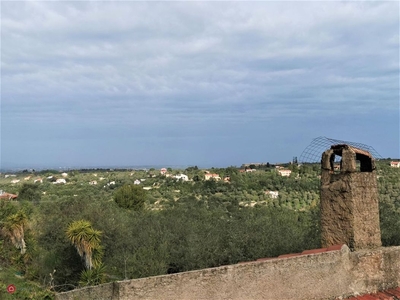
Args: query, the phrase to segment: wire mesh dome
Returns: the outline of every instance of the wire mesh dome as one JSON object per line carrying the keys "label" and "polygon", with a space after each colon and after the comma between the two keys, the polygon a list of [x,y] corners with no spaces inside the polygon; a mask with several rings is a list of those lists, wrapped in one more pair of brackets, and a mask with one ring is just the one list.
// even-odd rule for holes
{"label": "wire mesh dome", "polygon": [[[307,146],[302,153],[299,160],[300,163],[319,163],[321,160],[321,156],[323,152],[329,149],[332,145],[345,144],[363,150],[368,151],[372,155],[374,159],[382,159],[381,155],[371,146],[366,145],[361,143],[339,140],[333,139],[322,136],[314,139],[313,140],[310,145]],[[335,161],[336,162],[340,161],[340,156],[336,156]]]}

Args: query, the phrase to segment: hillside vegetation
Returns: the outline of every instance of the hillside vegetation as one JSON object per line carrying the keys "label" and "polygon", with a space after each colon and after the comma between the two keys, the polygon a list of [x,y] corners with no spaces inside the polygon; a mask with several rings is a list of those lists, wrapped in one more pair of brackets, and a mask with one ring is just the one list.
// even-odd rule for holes
{"label": "hillside vegetation", "polygon": [[[250,172],[242,172],[236,167],[204,170],[193,167],[182,170],[169,170],[163,175],[157,170],[69,170],[65,174],[51,170],[1,174],[0,190],[19,195],[16,200],[0,199],[0,225],[2,239],[0,243],[0,299],[51,299],[53,293],[105,282],[173,273],[230,264],[320,247],[319,204],[320,164],[284,166],[292,171],[289,177],[281,177],[274,166],[263,166]],[[382,241],[384,245],[400,245],[400,169],[389,167],[389,160],[377,161],[379,186]],[[206,172],[218,174],[221,180],[205,180]],[[15,284],[16,292],[12,295],[7,293],[6,288],[9,284]],[[181,174],[186,174],[190,180],[177,179]]]}

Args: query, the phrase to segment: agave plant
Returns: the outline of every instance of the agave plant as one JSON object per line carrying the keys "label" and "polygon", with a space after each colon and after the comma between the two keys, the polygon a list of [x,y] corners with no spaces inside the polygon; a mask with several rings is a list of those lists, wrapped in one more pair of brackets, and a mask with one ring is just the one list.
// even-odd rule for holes
{"label": "agave plant", "polygon": [[97,266],[91,269],[83,270],[81,274],[81,277],[79,283],[80,286],[91,286],[101,284],[105,282],[106,280],[105,266],[102,263]]}

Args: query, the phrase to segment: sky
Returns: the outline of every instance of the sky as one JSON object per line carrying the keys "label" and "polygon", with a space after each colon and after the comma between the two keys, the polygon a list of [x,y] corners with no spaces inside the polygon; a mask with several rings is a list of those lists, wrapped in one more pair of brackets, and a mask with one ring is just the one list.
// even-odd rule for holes
{"label": "sky", "polygon": [[297,156],[317,137],[324,136],[334,139],[363,143],[373,147],[382,157],[400,158],[399,107],[399,1],[341,1],[276,2],[266,1],[243,2],[231,1],[139,1],[1,1],[1,137],[0,168],[129,167],[147,165],[216,167],[233,166],[255,162],[288,162]]}

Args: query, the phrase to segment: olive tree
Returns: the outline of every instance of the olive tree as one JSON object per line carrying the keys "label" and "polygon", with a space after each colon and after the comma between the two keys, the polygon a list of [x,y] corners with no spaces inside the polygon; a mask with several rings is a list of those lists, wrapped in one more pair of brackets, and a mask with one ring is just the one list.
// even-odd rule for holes
{"label": "olive tree", "polygon": [[144,206],[146,198],[146,193],[144,189],[138,185],[130,184],[126,184],[117,190],[114,195],[114,200],[120,207],[135,210],[135,211],[142,210]]}

